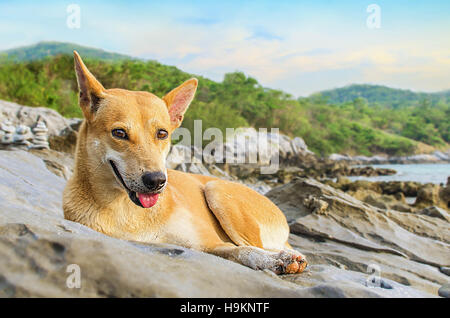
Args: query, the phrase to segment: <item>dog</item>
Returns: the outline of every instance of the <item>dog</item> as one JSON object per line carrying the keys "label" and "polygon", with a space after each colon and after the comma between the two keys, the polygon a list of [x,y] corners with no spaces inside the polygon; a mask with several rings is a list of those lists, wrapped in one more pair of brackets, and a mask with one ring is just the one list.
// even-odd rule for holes
{"label": "dog", "polygon": [[74,51],[75,71],[79,89],[79,102],[84,118],[79,130],[76,148],[74,172],[63,192],[63,206],[65,219],[80,223],[106,235],[127,240],[146,243],[166,243],[178,245],[216,255],[257,270],[269,270],[277,274],[301,273],[308,266],[305,257],[288,244],[289,228],[285,217],[281,210],[266,197],[243,185],[213,177],[187,173],[166,169],[165,162],[171,146],[170,136],[173,131],[181,125],[184,115],[196,92],[198,81],[193,77],[165,95],[162,99],[148,92],[119,89],[105,89],[86,67],[78,53]]}

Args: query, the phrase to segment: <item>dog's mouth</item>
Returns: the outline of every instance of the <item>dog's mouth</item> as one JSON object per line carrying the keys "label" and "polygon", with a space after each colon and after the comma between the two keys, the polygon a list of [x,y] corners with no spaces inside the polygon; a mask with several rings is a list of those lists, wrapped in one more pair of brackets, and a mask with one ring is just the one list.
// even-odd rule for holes
{"label": "dog's mouth", "polygon": [[157,202],[159,195],[160,192],[150,193],[140,193],[133,191],[132,190],[128,188],[121,175],[115,164],[111,159],[109,162],[116,177],[127,192],[130,199],[130,200],[138,206],[144,208],[149,208],[155,205]]}

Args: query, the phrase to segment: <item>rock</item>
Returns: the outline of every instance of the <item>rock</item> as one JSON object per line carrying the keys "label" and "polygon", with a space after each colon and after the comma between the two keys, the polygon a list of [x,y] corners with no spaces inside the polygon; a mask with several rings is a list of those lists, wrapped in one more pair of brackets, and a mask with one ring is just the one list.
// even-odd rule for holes
{"label": "rock", "polygon": [[60,131],[73,124],[73,120],[67,119],[54,110],[44,107],[32,107],[24,106],[14,103],[0,100],[0,114],[12,124],[10,125],[24,125],[32,128],[39,119],[45,123],[49,135],[59,135]]}
{"label": "rock", "polygon": [[[329,263],[323,255],[341,249],[327,246],[309,239],[304,242],[302,237],[293,234],[290,241],[294,246],[305,243],[303,249],[310,255],[318,252],[315,259],[302,275],[288,275],[279,277],[265,272],[254,271],[246,267],[215,256],[168,244],[140,244],[109,237],[63,218],[61,205],[62,191],[65,181],[49,171],[42,160],[33,154],[43,152],[34,149],[33,153],[22,151],[0,151],[0,263],[0,296],[9,297],[234,297],[433,297],[437,291],[441,273],[428,270],[428,265],[415,263],[408,267],[407,260],[400,256],[382,254],[385,258],[392,257],[379,287],[372,287],[367,284],[369,276],[365,269],[361,271],[355,266],[348,270]],[[411,286],[396,282],[399,278],[392,274],[395,266],[412,270],[422,269],[422,279],[409,272],[405,282]],[[81,288],[69,288],[68,280],[76,268],[80,269]],[[351,249],[343,244],[342,249]],[[363,249],[360,254],[369,254]]]}
{"label": "rock", "polygon": [[376,193],[372,193],[362,198],[359,198],[354,195],[351,195],[358,199],[375,207],[382,209],[390,209],[402,212],[413,212],[413,208],[408,205],[398,201],[397,197],[390,195],[380,195]]}
{"label": "rock", "polygon": [[78,135],[77,131],[76,131],[68,127],[61,131],[59,135],[49,136],[48,141],[50,148],[56,151],[72,154],[75,152],[76,143]]}
{"label": "rock", "polygon": [[425,185],[419,189],[414,206],[418,207],[419,208],[433,206],[437,206],[443,208],[447,208],[447,204],[446,204],[440,200],[440,196],[441,188],[439,185],[433,184],[427,184]]}
{"label": "rock", "polygon": [[450,155],[448,153],[444,153],[440,151],[435,151],[432,155],[440,160],[445,161],[450,161]]}
{"label": "rock", "polygon": [[385,202],[386,201],[382,199],[381,200],[382,196],[378,196],[370,195],[369,193],[369,195],[362,199],[362,201],[371,205],[378,208],[383,209],[389,209],[389,205]]}
{"label": "rock", "polygon": [[294,137],[291,141],[291,145],[294,152],[294,154],[301,154],[307,152],[307,153],[311,153],[313,152],[309,151],[307,146],[305,142],[302,138],[298,137]]}
{"label": "rock", "polygon": [[444,220],[448,222],[450,222],[450,214],[446,211],[445,210],[435,206],[433,206],[424,209],[418,212],[418,214],[427,215],[433,217],[439,218]]}
{"label": "rock", "polygon": [[16,129],[9,120],[7,120],[0,124],[0,129],[6,133],[10,133],[11,134],[15,133]]}
{"label": "rock", "polygon": [[438,292],[439,296],[447,298],[450,298],[450,284],[446,284],[444,285],[440,288]]}
{"label": "rock", "polygon": [[[300,249],[310,262],[308,269],[315,272],[308,272],[301,276],[290,276],[289,279],[297,283],[302,282],[303,286],[314,286],[319,283],[326,282],[326,279],[331,279],[334,285],[342,282],[358,280],[360,284],[374,286],[367,291],[377,291],[386,298],[391,294],[403,294],[406,298],[420,291],[437,297],[438,289],[443,285],[435,282],[446,282],[446,276],[438,272],[434,267],[411,261],[406,258],[388,253],[379,253],[354,247],[328,239],[291,234],[290,242],[293,247]],[[378,278],[378,283],[371,283],[371,277]],[[318,282],[315,278],[322,273],[323,277]],[[383,288],[389,285],[392,289]],[[331,275],[332,271],[337,275]]]}
{"label": "rock", "polygon": [[33,140],[33,147],[31,148],[40,149],[49,149],[48,136],[47,132],[48,132],[47,126],[46,126],[45,122],[41,119],[39,119],[36,125],[33,129],[33,134],[34,132],[35,136]]}
{"label": "rock", "polygon": [[[345,246],[351,247],[353,251],[364,251],[372,261],[379,264],[387,262],[385,258],[389,255],[389,266],[394,266],[391,276],[398,282],[407,280],[411,282],[411,286],[415,286],[410,277],[412,267],[415,276],[414,280],[419,282],[416,287],[432,291],[436,296],[438,287],[437,282],[444,283],[447,278],[441,273],[436,273],[437,268],[449,265],[448,250],[450,246],[450,229],[446,221],[433,217],[376,208],[363,203],[352,197],[331,187],[322,184],[312,179],[297,178],[288,184],[274,188],[266,194],[285,214],[291,227],[291,233],[303,238],[317,242],[331,242],[336,247],[333,251],[341,249]],[[311,198],[328,203],[325,213],[316,213],[315,207],[311,205]],[[343,265],[358,268],[357,264],[351,264],[354,254],[345,254],[348,262]],[[323,247],[319,244],[312,244],[309,257]],[[339,254],[332,258],[335,265],[341,264],[344,255]],[[399,258],[403,259],[403,267],[395,265]],[[324,256],[330,257],[331,250],[324,249]],[[303,241],[298,246],[303,248],[307,244]],[[429,281],[423,281],[423,277],[428,277]],[[390,259],[393,255],[396,260]],[[312,260],[314,264],[315,255]]]}
{"label": "rock", "polygon": [[450,210],[450,176],[447,181],[447,183],[445,187],[442,187],[439,193],[441,204],[442,207],[448,209],[446,210]]}
{"label": "rock", "polygon": [[[310,265],[310,271],[305,275],[291,275],[285,280],[304,286],[309,286],[316,289],[318,295],[337,298],[344,297],[402,297],[406,298],[413,297],[423,297],[422,293],[416,290],[409,288],[401,284],[389,279],[381,278],[373,283],[369,281],[369,276],[368,274],[350,270],[343,270],[333,266],[317,265]],[[369,287],[365,289],[362,294],[358,287],[362,285]],[[333,283],[330,287],[329,280],[332,276]],[[347,295],[342,295],[342,290],[346,290]]]}
{"label": "rock", "polygon": [[374,168],[371,166],[367,166],[363,167],[352,167],[348,175],[355,176],[378,176],[393,175],[397,173],[394,169],[380,168]]}
{"label": "rock", "polygon": [[63,152],[58,152],[54,150],[50,149],[32,149],[28,151],[43,160],[48,170],[58,176],[68,180],[71,176],[73,172],[74,160],[73,156],[67,153]]}
{"label": "rock", "polygon": [[382,194],[382,192],[381,188],[377,183],[368,181],[366,180],[358,180],[354,182],[349,184],[348,183],[346,187],[344,187],[345,191],[349,191],[366,190],[370,190],[377,193]]}
{"label": "rock", "polygon": [[[82,120],[77,118],[68,119],[63,117],[55,111],[48,108],[40,107],[28,107],[0,100],[0,114],[6,119],[6,123],[0,124],[0,136],[1,140],[0,145],[9,145],[5,148],[10,149],[19,147],[25,149],[33,148],[36,149],[48,149],[50,145],[54,150],[72,153],[75,147],[76,141],[76,132],[81,124]],[[3,128],[12,131],[5,136]],[[33,131],[34,135],[30,132],[30,127],[33,127]]]}
{"label": "rock", "polygon": [[400,202],[402,203],[406,203],[406,199],[405,195],[401,192],[398,192],[394,194],[395,199]]}
{"label": "rock", "polygon": [[431,154],[418,154],[407,156],[396,156],[392,157],[380,156],[374,156],[370,157],[364,156],[352,156],[337,154],[333,154],[328,157],[329,160],[338,161],[345,161],[352,164],[388,164],[386,163],[395,164],[402,164],[425,163],[450,162],[450,152],[445,153],[438,151],[436,151]]}
{"label": "rock", "polygon": [[335,154],[331,154],[328,158],[329,160],[336,161],[350,161],[353,159],[350,156],[337,154],[333,153]]}
{"label": "rock", "polygon": [[219,164],[228,163],[229,165],[246,163],[244,164],[255,165],[261,167],[269,165],[275,156],[278,157],[280,164],[291,165],[296,165],[301,162],[306,158],[315,156],[312,152],[308,150],[306,144],[303,139],[299,137],[291,138],[282,134],[269,132],[265,130],[257,130],[253,128],[236,128],[231,135],[227,134],[226,138],[223,142],[219,141],[213,143],[211,149],[214,149],[214,153],[207,154],[213,161],[207,163]]}
{"label": "rock", "polygon": [[439,270],[443,273],[449,276],[450,276],[450,267],[440,267],[440,268]]}
{"label": "rock", "polygon": [[351,182],[351,180],[343,176],[338,176],[336,179],[336,184],[341,188],[346,185],[350,184]]}
{"label": "rock", "polygon": [[394,181],[390,181],[388,182],[380,182],[378,183],[381,189],[383,194],[392,194],[394,195],[398,193],[402,193],[405,195],[403,196],[412,197],[416,197],[419,190],[422,185],[421,183],[417,182],[412,182]]}
{"label": "rock", "polygon": [[169,154],[166,160],[166,167],[170,169],[175,169],[180,165],[183,163],[191,163],[193,159],[194,153],[192,148],[184,145],[178,144],[172,146]]}
{"label": "rock", "polygon": [[419,155],[414,155],[406,157],[404,160],[410,163],[434,163],[440,161],[436,156],[427,154],[417,154]]}
{"label": "rock", "polygon": [[320,214],[326,214],[326,211],[329,205],[327,202],[316,198],[312,196],[310,196],[304,200],[305,205],[313,212],[311,213]]}

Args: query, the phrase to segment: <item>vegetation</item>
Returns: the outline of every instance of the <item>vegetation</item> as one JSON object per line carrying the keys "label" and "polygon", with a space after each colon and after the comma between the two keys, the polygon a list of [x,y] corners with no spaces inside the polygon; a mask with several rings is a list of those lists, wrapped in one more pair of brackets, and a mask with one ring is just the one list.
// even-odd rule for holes
{"label": "vegetation", "polygon": [[[193,130],[193,120],[203,119],[203,129],[210,127],[217,127],[223,130],[228,127],[252,126],[256,128],[265,127],[278,127],[285,134],[303,137],[310,148],[318,154],[345,153],[370,155],[375,153],[406,154],[414,152],[418,141],[437,147],[447,146],[450,141],[450,103],[448,97],[444,92],[439,98],[426,94],[416,98],[408,97],[401,99],[397,90],[383,88],[382,98],[360,94],[348,93],[352,98],[329,103],[342,97],[342,92],[330,91],[297,100],[282,91],[264,88],[255,79],[240,72],[226,74],[223,81],[219,83],[199,76],[199,88],[195,99],[186,115],[183,126]],[[0,64],[0,98],[31,106],[46,106],[54,109],[68,117],[78,117],[82,115],[78,106],[76,78],[73,69],[73,59],[71,55],[57,55],[38,59],[33,59],[19,62],[4,55]],[[116,59],[92,58],[86,57],[85,62],[91,71],[107,88],[118,87],[133,90],[149,91],[160,97],[192,76],[174,67],[163,65],[157,62],[118,58]],[[389,100],[396,101],[395,105],[388,104]],[[391,91],[392,98],[384,94]]]}
{"label": "vegetation", "polygon": [[355,84],[336,89],[323,91],[317,94],[327,99],[329,103],[335,104],[340,103],[350,102],[358,98],[362,98],[366,99],[368,103],[381,105],[386,107],[396,109],[411,106],[418,106],[425,100],[433,105],[443,102],[447,103],[450,102],[450,90],[436,93],[432,93],[414,92],[410,90],[396,89],[379,85]]}
{"label": "vegetation", "polygon": [[101,49],[91,48],[71,43],[51,42],[40,42],[34,45],[4,51],[3,54],[11,60],[20,61],[29,61],[41,59],[50,56],[61,54],[72,55],[73,50],[77,50],[83,57],[96,58],[104,60],[117,61],[115,60],[133,59],[129,56],[116,53],[107,52]]}

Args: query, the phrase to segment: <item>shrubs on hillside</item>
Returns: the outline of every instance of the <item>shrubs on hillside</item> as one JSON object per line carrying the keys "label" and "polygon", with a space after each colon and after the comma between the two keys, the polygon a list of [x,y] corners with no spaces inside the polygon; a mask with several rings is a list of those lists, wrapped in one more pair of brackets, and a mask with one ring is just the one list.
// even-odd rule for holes
{"label": "shrubs on hillside", "polygon": [[[379,152],[394,154],[404,154],[411,153],[415,147],[413,139],[434,145],[442,145],[449,142],[449,105],[444,103],[426,110],[416,106],[394,110],[380,105],[368,105],[364,99],[357,98],[352,101],[334,105],[330,105],[325,98],[318,96],[296,99],[281,91],[264,88],[254,79],[240,72],[225,74],[224,80],[220,83],[199,77],[199,89],[195,99],[186,115],[183,126],[193,130],[193,120],[203,119],[203,129],[210,127],[217,127],[221,129],[248,126],[269,128],[278,127],[284,134],[302,136],[312,150],[323,155],[338,152],[358,153],[368,155]],[[0,65],[0,98],[32,106],[46,106],[54,109],[68,117],[78,117],[82,115],[77,103],[77,88],[72,57],[66,54],[41,60],[18,63],[4,60]],[[129,60],[109,61],[86,59],[85,62],[91,71],[107,88],[118,87],[133,90],[143,90],[152,92],[160,97],[193,75],[185,73],[174,67],[163,65],[154,61]]]}

